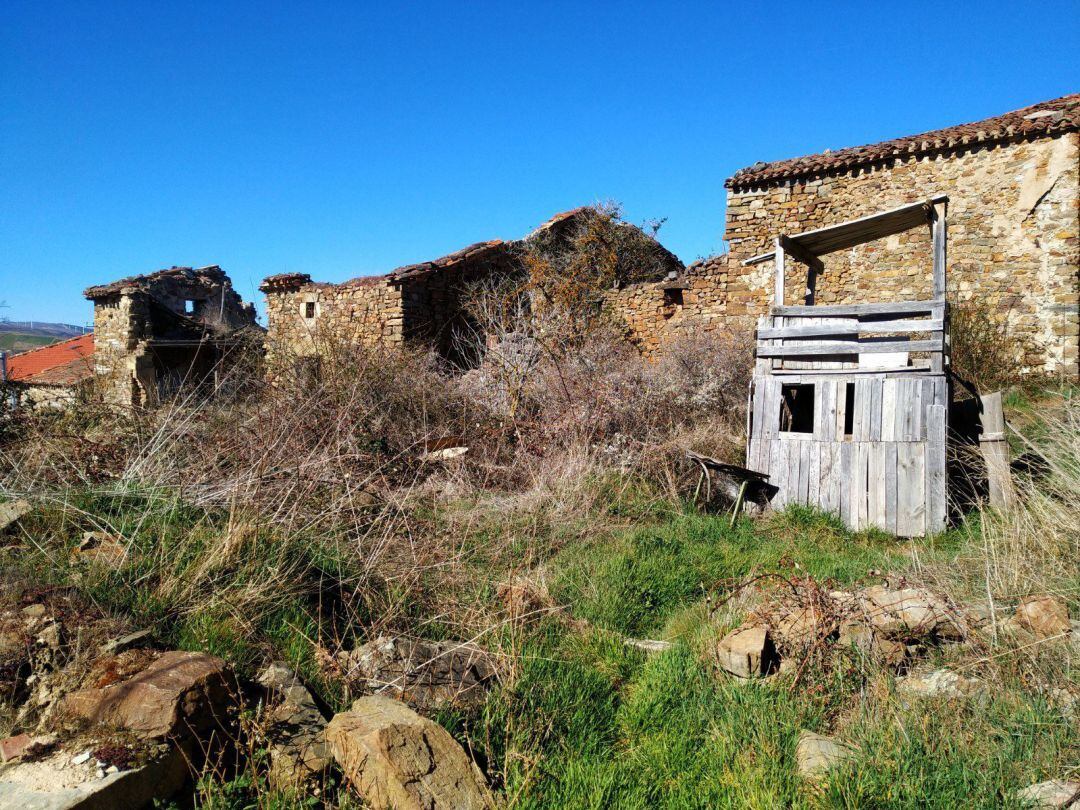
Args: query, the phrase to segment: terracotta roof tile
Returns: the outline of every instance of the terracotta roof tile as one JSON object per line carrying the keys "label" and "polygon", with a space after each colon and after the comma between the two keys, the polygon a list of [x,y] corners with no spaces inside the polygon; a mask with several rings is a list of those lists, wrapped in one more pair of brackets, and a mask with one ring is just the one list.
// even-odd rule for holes
{"label": "terracotta roof tile", "polygon": [[81,336],[10,356],[7,362],[9,380],[32,384],[70,385],[92,377],[94,372],[91,360],[94,350],[94,335],[91,333]]}
{"label": "terracotta roof tile", "polygon": [[727,188],[740,190],[777,181],[808,177],[824,173],[839,172],[897,157],[908,157],[955,150],[971,144],[993,143],[1047,135],[1080,129],[1080,94],[1071,94],[977,122],[953,126],[924,133],[871,144],[767,163],[756,163],[737,172],[724,183]]}
{"label": "terracotta roof tile", "polygon": [[471,260],[489,257],[506,250],[509,245],[501,240],[497,239],[488,241],[475,243],[464,248],[434,260],[397,268],[389,274],[389,280],[396,281],[413,278],[452,266],[467,259]]}

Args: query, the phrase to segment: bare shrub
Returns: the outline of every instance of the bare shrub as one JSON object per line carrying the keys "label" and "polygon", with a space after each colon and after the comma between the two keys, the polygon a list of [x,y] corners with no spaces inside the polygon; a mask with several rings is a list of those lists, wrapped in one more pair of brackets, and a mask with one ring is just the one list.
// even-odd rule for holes
{"label": "bare shrub", "polygon": [[950,330],[952,370],[963,379],[971,383],[982,393],[988,393],[1016,385],[1024,380],[1028,358],[1037,358],[1041,355],[1033,342],[1014,333],[1010,328],[1008,316],[981,299],[970,299],[963,301],[955,300],[950,306]]}

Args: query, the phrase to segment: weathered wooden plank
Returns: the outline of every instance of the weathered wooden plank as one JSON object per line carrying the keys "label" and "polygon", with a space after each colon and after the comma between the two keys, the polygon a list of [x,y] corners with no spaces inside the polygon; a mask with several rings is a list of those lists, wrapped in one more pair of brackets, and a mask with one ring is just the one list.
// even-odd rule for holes
{"label": "weathered wooden plank", "polygon": [[882,379],[881,432],[880,437],[882,441],[889,442],[894,441],[895,431],[895,420],[897,379]]}
{"label": "weathered wooden plank", "polygon": [[878,378],[872,378],[868,380],[870,387],[870,422],[868,439],[873,442],[877,442],[881,440],[882,403],[882,380]]}
{"label": "weathered wooden plank", "polygon": [[897,444],[897,534],[906,537],[913,537],[925,534],[925,444],[921,442],[902,442]]}
{"label": "weathered wooden plank", "polygon": [[772,375],[785,377],[785,381],[794,375],[801,376],[806,376],[815,380],[826,379],[850,379],[853,375],[870,376],[868,375],[884,376],[888,378],[910,378],[932,370],[929,364],[919,364],[919,365],[890,368],[857,367],[852,365],[841,368],[827,368],[817,372],[807,373],[807,370],[799,369],[787,370],[781,369],[773,370]]}
{"label": "weathered wooden plank", "polygon": [[892,442],[883,443],[885,458],[885,531],[895,534],[897,530],[897,445]]}
{"label": "weathered wooden plank", "polygon": [[865,529],[868,525],[868,503],[867,480],[868,442],[861,441],[854,444],[855,452],[853,460],[854,464],[854,472],[852,480],[852,490],[853,496],[852,515],[855,522],[854,529]]}
{"label": "weathered wooden plank", "polygon": [[764,377],[761,387],[762,402],[761,419],[761,435],[766,438],[775,438],[778,432],[779,414],[779,388],[781,383],[773,377]]}
{"label": "weathered wooden plank", "polygon": [[885,479],[885,460],[884,445],[879,441],[872,441],[867,444],[867,494],[868,507],[867,512],[868,524],[882,529],[886,528]]}
{"label": "weathered wooden plank", "polygon": [[855,444],[851,442],[844,442],[841,447],[841,517],[845,525],[852,529],[857,518],[857,508],[853,517],[852,505],[856,502],[853,496],[853,489]]}
{"label": "weathered wooden plank", "polygon": [[910,320],[864,321],[850,320],[845,323],[789,326],[765,328],[758,328],[757,338],[761,339],[802,339],[818,337],[839,337],[853,335],[908,332],[915,333],[926,332],[930,333],[943,331],[944,325],[942,319]]}
{"label": "weathered wooden plank", "polygon": [[810,448],[810,469],[808,483],[808,503],[820,509],[822,497],[822,455],[829,445],[819,442],[809,442]]}
{"label": "weathered wooden plank", "polygon": [[833,380],[825,380],[817,383],[817,389],[820,394],[821,404],[821,419],[816,424],[816,438],[823,442],[830,442],[835,440],[836,432],[836,398],[837,382]]}
{"label": "weathered wooden plank", "polygon": [[[770,483],[780,488],[779,482],[781,478],[780,467],[780,455],[779,440],[773,439],[768,441]],[[777,501],[782,498],[782,489],[774,495],[773,506],[781,509],[782,503]]]}
{"label": "weathered wooden plank", "polygon": [[946,448],[945,439],[946,409],[944,405],[930,404],[928,414],[928,423],[925,459],[926,529],[927,534],[944,531],[947,517],[946,468]]}
{"label": "weathered wooden plank", "polygon": [[829,512],[839,514],[840,506],[839,485],[841,474],[839,467],[840,444],[834,443],[820,443],[820,459],[819,464],[821,480],[819,494],[819,502],[822,509]]}
{"label": "weathered wooden plank", "polygon": [[906,341],[907,340],[873,342],[851,341],[838,341],[822,345],[787,344],[776,346],[769,345],[759,342],[756,354],[761,357],[837,356],[856,354],[873,354],[891,352],[942,352],[942,339],[932,340]]}
{"label": "weathered wooden plank", "polygon": [[773,306],[772,314],[787,317],[823,317],[846,316],[856,317],[874,315],[908,314],[921,313],[944,313],[944,303],[938,300],[925,300],[923,301],[871,303],[857,304]]}
{"label": "weathered wooden plank", "polygon": [[800,441],[800,456],[799,501],[804,504],[809,503],[809,485],[811,461],[811,450],[815,443],[811,441]]}

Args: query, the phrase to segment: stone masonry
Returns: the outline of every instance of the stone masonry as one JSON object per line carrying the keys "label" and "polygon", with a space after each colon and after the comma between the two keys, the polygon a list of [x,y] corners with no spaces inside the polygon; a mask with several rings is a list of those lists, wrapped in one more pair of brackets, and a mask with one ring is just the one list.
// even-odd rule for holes
{"label": "stone masonry", "polygon": [[[875,144],[751,166],[728,179],[725,236],[731,252],[696,262],[686,269],[655,241],[655,253],[670,256],[633,281],[608,291],[611,310],[625,323],[628,338],[645,356],[655,356],[671,339],[686,333],[750,329],[772,304],[774,267],[771,258],[747,264],[745,260],[770,252],[778,234],[795,235],[943,194],[948,196],[948,294],[952,300],[987,302],[1029,348],[1025,361],[1030,370],[1077,375],[1080,350],[1080,234],[1080,97],[1077,93],[985,120]],[[424,341],[449,356],[454,332],[465,326],[459,296],[464,283],[494,272],[518,272],[514,250],[523,243],[494,241],[476,244],[441,259],[337,285],[315,283],[306,275],[273,276],[264,282],[269,318],[270,354],[313,355],[320,340],[340,339],[367,345]],[[825,256],[824,271],[814,280],[816,304],[928,298],[931,280],[930,227]],[[799,303],[807,285],[806,268],[790,257],[787,303]],[[540,229],[557,227],[586,208],[554,217]]]}
{"label": "stone masonry", "polygon": [[[726,238],[729,243],[728,313],[762,314],[772,302],[774,268],[771,260],[744,266],[743,260],[772,250],[774,238],[781,233],[790,235],[842,222],[941,194],[948,195],[948,295],[954,300],[982,299],[1008,319],[1011,331],[1037,348],[1025,359],[1030,368],[1076,375],[1080,330],[1078,215],[1080,95],[1073,95],[984,121],[890,142],[743,169],[728,181]],[[930,227],[824,257],[825,270],[816,280],[815,302],[823,304],[930,298],[931,270]],[[788,303],[803,303],[799,293],[806,288],[806,267],[794,261],[785,281]]]}
{"label": "stone masonry", "polygon": [[218,371],[219,363],[244,330],[256,330],[254,308],[243,302],[219,266],[199,268],[176,267],[88,288],[83,294],[94,303],[94,366],[106,400],[122,406],[154,405],[175,393],[183,383],[195,383]]}

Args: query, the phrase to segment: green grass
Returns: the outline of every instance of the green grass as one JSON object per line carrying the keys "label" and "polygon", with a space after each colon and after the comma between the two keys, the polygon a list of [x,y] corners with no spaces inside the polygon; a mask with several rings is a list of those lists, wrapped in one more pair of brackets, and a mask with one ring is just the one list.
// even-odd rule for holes
{"label": "green grass", "polygon": [[0,349],[11,351],[24,351],[30,349],[48,345],[58,341],[59,338],[48,336],[9,332],[0,333]]}
{"label": "green grass", "polygon": [[[848,533],[831,517],[791,508],[764,527],[746,521],[728,530],[726,519],[691,514],[563,550],[549,566],[559,574],[554,593],[571,606],[574,616],[591,621],[587,629],[549,622],[532,632],[519,652],[519,671],[507,688],[492,697],[480,722],[451,727],[492,763],[505,763],[503,775],[510,806],[528,808],[765,808],[788,807],[903,808],[1010,807],[1015,789],[1065,772],[1080,754],[1069,720],[1013,682],[994,690],[988,704],[903,703],[892,695],[892,676],[864,662],[844,659],[828,672],[811,672],[794,692],[786,679],[746,683],[715,673],[707,649],[717,633],[685,632],[672,649],[651,657],[623,643],[623,634],[645,634],[678,625],[697,630],[710,619],[699,607],[704,593],[754,574],[810,575],[839,583],[853,583],[875,570],[902,570],[908,561],[905,542],[879,535]],[[860,747],[856,763],[834,771],[818,791],[795,775],[795,745],[803,729],[834,734]],[[965,540],[958,532],[924,543],[921,557],[948,559]]]}

